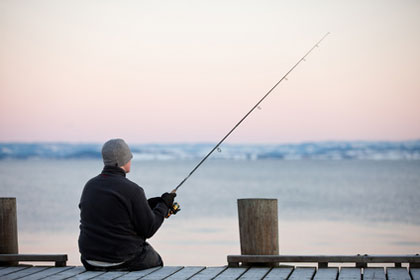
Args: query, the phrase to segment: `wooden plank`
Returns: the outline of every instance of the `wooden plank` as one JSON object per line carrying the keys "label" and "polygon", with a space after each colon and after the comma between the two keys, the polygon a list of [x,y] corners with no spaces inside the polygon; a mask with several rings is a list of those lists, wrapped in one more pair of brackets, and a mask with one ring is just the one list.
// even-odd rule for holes
{"label": "wooden plank", "polygon": [[49,267],[48,269],[40,271],[40,272],[29,275],[21,279],[28,280],[37,280],[42,279],[47,277],[51,277],[55,274],[57,274],[63,271],[72,269],[72,267]]}
{"label": "wooden plank", "polygon": [[308,280],[312,279],[315,273],[316,269],[315,267],[296,267],[289,278],[291,280],[301,280],[308,279]]}
{"label": "wooden plank", "polygon": [[410,274],[413,280],[420,280],[420,268],[411,268],[410,270]]}
{"label": "wooden plank", "polygon": [[219,280],[226,279],[237,279],[243,274],[247,271],[248,268],[241,267],[239,268],[229,268],[225,270],[215,278],[213,278]]}
{"label": "wooden plank", "polygon": [[338,272],[338,268],[319,268],[315,275],[314,280],[336,280],[337,278]]}
{"label": "wooden plank", "polygon": [[205,267],[201,266],[188,266],[190,267],[185,267],[172,275],[169,277],[165,279],[172,280],[184,280],[188,279],[201,271],[205,269]]}
{"label": "wooden plank", "polygon": [[280,280],[285,280],[289,277],[291,273],[292,275],[293,267],[275,267],[265,276],[264,280],[275,280],[273,279]]}
{"label": "wooden plank", "polygon": [[181,266],[165,266],[147,275],[143,278],[141,279],[148,280],[158,280],[166,278],[180,270],[184,268]]}
{"label": "wooden plank", "polygon": [[411,277],[410,277],[407,269],[405,268],[394,268],[391,267],[387,268],[387,274],[388,280],[411,280]]}
{"label": "wooden plank", "polygon": [[68,270],[63,271],[56,274],[48,277],[48,280],[61,280],[69,278],[85,272],[86,272],[85,268],[81,266],[76,266],[78,267],[73,267]]}
{"label": "wooden plank", "polygon": [[6,267],[2,270],[0,272],[0,276],[6,275],[17,271],[29,268],[28,266],[12,266],[10,267]]}
{"label": "wooden plank", "polygon": [[69,278],[67,279],[78,280],[85,280],[94,278],[105,273],[106,272],[100,271],[86,271],[85,269],[85,271],[81,273],[76,275]]}
{"label": "wooden plank", "polygon": [[65,266],[68,259],[68,256],[65,254],[0,254],[0,262],[5,261],[3,262],[10,261],[30,261],[49,262],[54,262],[56,266]]}
{"label": "wooden plank", "polygon": [[259,279],[263,279],[265,275],[267,275],[270,270],[270,268],[268,267],[253,267],[249,269],[238,279],[245,280],[251,280],[255,279],[255,280]]}
{"label": "wooden plank", "polygon": [[128,273],[128,271],[110,271],[93,278],[95,280],[109,280],[116,279]]}
{"label": "wooden plank", "polygon": [[386,277],[384,268],[376,267],[378,268],[365,268],[363,272],[363,279],[368,280],[386,280]]}
{"label": "wooden plank", "polygon": [[208,267],[192,277],[191,280],[209,280],[214,278],[228,268],[225,266],[221,267]]}
{"label": "wooden plank", "polygon": [[409,268],[420,268],[420,263],[409,263]]}
{"label": "wooden plank", "polygon": [[117,279],[120,280],[136,280],[141,278],[157,270],[161,269],[161,267],[155,267],[147,269],[138,271],[133,271],[126,274],[119,278]]}
{"label": "wooden plank", "polygon": [[26,269],[17,271],[13,273],[5,275],[0,278],[3,280],[10,280],[22,278],[35,273],[48,269],[48,267],[43,267],[37,266],[39,267],[30,267]]}
{"label": "wooden plank", "polygon": [[355,268],[343,267],[345,268],[341,268],[338,280],[360,280],[361,278],[361,269],[359,268]]}
{"label": "wooden plank", "polygon": [[278,262],[283,263],[288,262],[297,263],[301,262],[310,263],[347,263],[407,263],[420,264],[420,255],[228,255],[227,259],[229,264],[242,263],[271,263]]}

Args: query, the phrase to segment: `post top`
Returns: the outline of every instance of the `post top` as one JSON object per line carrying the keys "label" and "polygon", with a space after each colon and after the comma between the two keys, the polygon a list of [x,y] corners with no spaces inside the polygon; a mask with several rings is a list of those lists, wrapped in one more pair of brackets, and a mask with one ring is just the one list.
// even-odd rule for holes
{"label": "post top", "polygon": [[0,200],[16,200],[16,197],[0,197]]}
{"label": "post top", "polygon": [[243,198],[239,199],[236,200],[240,201],[277,201],[277,199],[275,198]]}

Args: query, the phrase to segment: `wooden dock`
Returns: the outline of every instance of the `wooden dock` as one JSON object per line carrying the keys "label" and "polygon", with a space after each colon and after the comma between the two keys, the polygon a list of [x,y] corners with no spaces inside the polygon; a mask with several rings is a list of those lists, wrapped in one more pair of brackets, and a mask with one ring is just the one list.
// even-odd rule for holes
{"label": "wooden dock", "polygon": [[420,268],[414,268],[408,269],[404,267],[377,267],[363,268],[345,267],[339,268],[331,267],[327,268],[305,267],[277,267],[273,268],[265,267],[212,267],[190,266],[185,267],[179,266],[168,266],[149,269],[141,271],[127,272],[98,272],[86,271],[83,267],[79,266],[56,267],[50,266],[13,266],[11,267],[0,267],[0,279],[5,280],[12,280],[17,279],[26,280],[49,279],[55,280],[72,279],[76,279],[85,280],[89,279],[100,280],[109,280],[113,279],[126,280],[133,280],[137,279],[148,280],[158,280],[162,279],[173,280],[189,279],[198,280],[214,279],[218,280],[251,279],[256,280],[260,279],[271,280],[277,279],[302,280],[354,280],[358,279],[363,280],[371,279],[390,280],[420,280]]}
{"label": "wooden dock", "polygon": [[[81,266],[66,266],[67,255],[38,255],[0,254],[0,263],[30,261],[54,262],[56,266],[33,266],[29,265],[15,266],[0,266],[0,280],[10,280],[19,279],[26,280],[49,279],[59,280],[66,279],[85,279],[108,280],[113,279],[128,280],[143,279],[148,280],[173,279],[194,279],[198,280],[213,279],[227,279],[231,280],[238,279],[261,279],[272,280],[276,279],[305,280],[365,280],[369,279],[390,280],[396,279],[409,280],[420,280],[420,255],[297,255],[227,255],[228,266],[213,267],[197,266],[172,266],[158,267],[141,271],[125,272],[99,272],[87,271]],[[336,264],[347,264],[340,268]],[[372,266],[372,264],[379,265],[379,267]],[[272,267],[266,265],[271,263]],[[381,265],[389,265],[384,267]]]}

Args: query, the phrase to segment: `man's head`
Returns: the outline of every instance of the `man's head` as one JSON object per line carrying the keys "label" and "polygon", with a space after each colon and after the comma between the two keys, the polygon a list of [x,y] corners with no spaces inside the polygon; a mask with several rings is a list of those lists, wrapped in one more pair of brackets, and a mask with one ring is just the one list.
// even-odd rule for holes
{"label": "man's head", "polygon": [[133,156],[126,142],[122,139],[111,139],[104,144],[102,148],[102,154],[104,165],[109,166],[115,166],[120,167],[125,170],[127,174],[130,170],[131,160]]}

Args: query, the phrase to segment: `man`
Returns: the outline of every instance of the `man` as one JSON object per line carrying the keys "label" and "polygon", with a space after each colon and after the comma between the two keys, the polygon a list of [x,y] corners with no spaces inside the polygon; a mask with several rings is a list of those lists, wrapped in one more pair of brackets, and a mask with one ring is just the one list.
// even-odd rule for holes
{"label": "man", "polygon": [[102,154],[104,166],[102,173],[88,181],[83,190],[79,206],[81,219],[80,223],[79,250],[81,254],[81,261],[87,270],[99,270],[103,271],[116,270],[139,270],[157,266],[164,266],[161,257],[146,241],[159,229],[173,204],[176,193],[165,193],[161,196],[147,200],[143,189],[126,178],[126,173],[130,172],[131,166],[132,153],[124,140],[120,139],[113,139],[106,142],[102,148]]}

